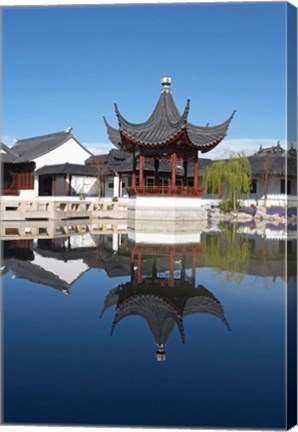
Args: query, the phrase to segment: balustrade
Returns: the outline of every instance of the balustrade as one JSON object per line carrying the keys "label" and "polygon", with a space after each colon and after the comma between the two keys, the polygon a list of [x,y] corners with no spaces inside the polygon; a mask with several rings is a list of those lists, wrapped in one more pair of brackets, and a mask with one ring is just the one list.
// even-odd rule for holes
{"label": "balustrade", "polygon": [[135,187],[131,187],[127,188],[128,195],[131,196],[171,196],[192,197],[201,197],[203,193],[202,189],[191,186],[137,186]]}

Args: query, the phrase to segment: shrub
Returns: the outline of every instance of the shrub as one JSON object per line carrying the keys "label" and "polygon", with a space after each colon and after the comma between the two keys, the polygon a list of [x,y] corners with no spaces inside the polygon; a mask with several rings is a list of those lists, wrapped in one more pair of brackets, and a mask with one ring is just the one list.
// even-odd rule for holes
{"label": "shrub", "polygon": [[112,198],[112,202],[118,202],[118,198],[116,196]]}
{"label": "shrub", "polygon": [[[232,200],[227,200],[229,201],[224,201],[219,205],[219,209],[223,212],[225,213],[230,211],[233,210],[233,204]],[[239,208],[240,206],[239,202],[237,200],[236,204],[236,208]]]}

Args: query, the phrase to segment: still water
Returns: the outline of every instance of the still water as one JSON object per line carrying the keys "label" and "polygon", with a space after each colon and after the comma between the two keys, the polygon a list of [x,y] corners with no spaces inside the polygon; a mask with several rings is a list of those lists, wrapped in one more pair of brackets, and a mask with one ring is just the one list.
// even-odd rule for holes
{"label": "still water", "polygon": [[126,233],[94,234],[90,231],[48,238],[4,240],[2,268],[3,304],[4,423],[20,424],[143,425],[154,426],[276,428],[285,428],[285,310],[286,280],[293,280],[296,269],[295,240],[288,240],[289,254],[289,275],[285,276],[285,239],[277,234],[260,236],[251,226],[247,229],[223,227],[168,238],[158,235],[144,236]]}

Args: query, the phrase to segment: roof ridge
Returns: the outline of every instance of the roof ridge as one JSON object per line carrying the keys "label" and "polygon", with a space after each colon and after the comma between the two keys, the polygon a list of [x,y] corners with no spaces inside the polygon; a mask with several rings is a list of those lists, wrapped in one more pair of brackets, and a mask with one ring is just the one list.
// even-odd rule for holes
{"label": "roof ridge", "polygon": [[18,143],[23,142],[35,140],[38,140],[42,138],[46,138],[57,135],[71,135],[71,130],[69,131],[63,130],[65,131],[60,131],[47,134],[36,136],[20,139],[17,140],[13,147],[17,145]]}

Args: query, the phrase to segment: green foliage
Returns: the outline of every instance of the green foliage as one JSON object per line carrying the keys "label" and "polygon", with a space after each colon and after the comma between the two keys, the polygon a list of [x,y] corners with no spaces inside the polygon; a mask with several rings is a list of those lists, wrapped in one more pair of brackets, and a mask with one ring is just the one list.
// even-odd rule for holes
{"label": "green foliage", "polygon": [[213,194],[216,190],[220,190],[223,184],[227,187],[224,189],[225,195],[225,199],[232,202],[232,207],[235,212],[236,210],[236,202],[237,196],[241,193],[248,193],[250,190],[252,178],[249,160],[244,153],[230,153],[228,160],[219,160],[214,162],[203,170],[203,186],[205,190],[211,187],[211,191]]}
{"label": "green foliage", "polygon": [[[233,208],[233,202],[230,200],[226,200],[228,201],[222,201],[220,205],[219,204],[219,209],[225,213],[231,211]],[[239,202],[237,200],[236,204],[236,208],[239,208],[240,206]]]}
{"label": "green foliage", "polygon": [[112,202],[118,202],[118,199],[115,195],[112,199]]}
{"label": "green foliage", "polygon": [[203,250],[202,259],[204,265],[212,267],[220,275],[225,275],[226,281],[234,281],[240,283],[247,272],[250,261],[251,253],[248,238],[239,237],[236,233],[236,225],[220,224],[221,232],[214,234],[208,234],[202,241]]}

